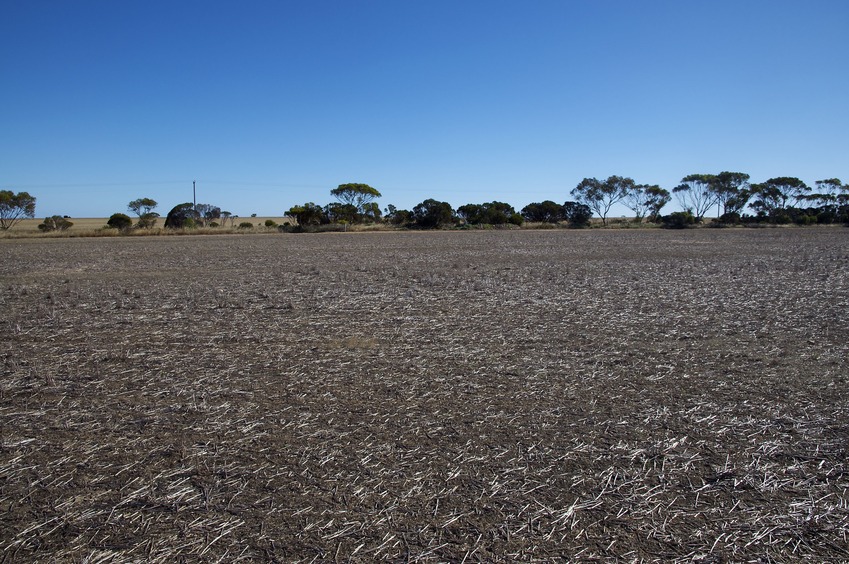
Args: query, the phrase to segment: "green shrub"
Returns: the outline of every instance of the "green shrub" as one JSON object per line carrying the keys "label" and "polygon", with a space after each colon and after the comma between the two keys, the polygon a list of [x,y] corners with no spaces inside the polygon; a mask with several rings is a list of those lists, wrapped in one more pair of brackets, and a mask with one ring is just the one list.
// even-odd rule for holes
{"label": "green shrub", "polygon": [[278,224],[273,220],[271,219],[266,219],[264,223],[265,227],[270,228],[276,228]]}
{"label": "green shrub", "polygon": [[111,216],[107,222],[107,226],[110,228],[117,229],[123,231],[125,231],[132,227],[133,222],[131,218],[127,215],[122,213],[116,213]]}
{"label": "green shrub", "polygon": [[136,227],[142,229],[148,229],[154,227],[159,216],[159,214],[155,212],[149,212],[141,215],[138,220]]}
{"label": "green shrub", "polygon": [[689,211],[682,211],[680,212],[673,212],[661,218],[661,222],[664,228],[673,229],[682,229],[692,227],[696,222],[695,216]]}
{"label": "green shrub", "polygon": [[239,229],[253,229],[254,225],[250,222],[241,222],[238,226]]}

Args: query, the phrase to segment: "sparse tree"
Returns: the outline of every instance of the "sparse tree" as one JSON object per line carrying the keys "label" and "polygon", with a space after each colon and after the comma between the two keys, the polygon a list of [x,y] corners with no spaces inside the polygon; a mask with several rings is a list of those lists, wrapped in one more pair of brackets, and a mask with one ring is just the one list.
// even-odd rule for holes
{"label": "sparse tree", "polygon": [[15,193],[9,190],[0,190],[0,230],[8,230],[23,218],[33,218],[35,215],[35,208],[36,198],[25,192]]}
{"label": "sparse tree", "polygon": [[606,218],[612,206],[624,199],[631,190],[634,184],[632,179],[619,176],[610,176],[606,181],[600,181],[594,178],[585,178],[571,191],[571,195],[580,203],[586,205],[601,218],[606,226]]}
{"label": "sparse tree", "polygon": [[150,198],[140,198],[130,202],[128,205],[128,210],[140,217],[153,211],[158,205],[156,201]]}
{"label": "sparse tree", "polygon": [[362,215],[362,219],[368,222],[376,222],[380,221],[381,217],[381,211],[379,205],[375,202],[370,202],[363,205]]}
{"label": "sparse tree", "polygon": [[219,207],[209,204],[204,204],[203,203],[195,205],[195,210],[197,214],[197,218],[202,226],[206,226],[213,222],[221,217],[221,210]]}
{"label": "sparse tree", "polygon": [[673,192],[681,207],[686,211],[690,211],[695,218],[696,222],[701,222],[709,209],[718,202],[718,196],[714,188],[716,176],[709,174],[692,174],[683,178],[680,185],[674,188]]}
{"label": "sparse tree", "polygon": [[137,224],[137,227],[142,228],[150,228],[154,227],[159,214],[153,211],[158,205],[156,201],[150,198],[139,198],[128,203],[128,211],[130,211],[139,217]]}
{"label": "sparse tree", "polygon": [[393,205],[389,205],[386,210],[385,220],[394,225],[404,225],[412,222],[413,220],[411,211],[403,209],[398,209]]}
{"label": "sparse tree", "polygon": [[140,216],[137,223],[137,228],[153,228],[155,225],[159,214],[155,212],[148,212],[150,213],[145,213]]}
{"label": "sparse tree", "polygon": [[636,221],[641,222],[643,218],[648,217],[650,221],[654,221],[659,217],[661,209],[670,201],[671,197],[669,192],[657,185],[639,185],[635,184],[631,188],[623,200],[623,204],[634,212]]}

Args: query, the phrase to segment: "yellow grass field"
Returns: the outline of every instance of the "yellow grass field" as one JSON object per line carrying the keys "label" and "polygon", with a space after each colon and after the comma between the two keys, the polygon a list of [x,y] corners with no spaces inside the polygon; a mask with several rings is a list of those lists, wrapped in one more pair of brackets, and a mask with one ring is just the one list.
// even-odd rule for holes
{"label": "yellow grass field", "polygon": [[[63,234],[68,235],[79,235],[103,229],[107,225],[108,218],[68,218],[74,225]],[[231,225],[230,221],[218,228],[223,232],[236,227],[243,222],[250,222],[259,230],[265,230],[265,221],[269,219],[280,225],[287,221],[294,223],[292,219],[280,216],[264,216],[262,217],[254,217],[236,218]],[[31,219],[24,219],[17,223],[7,232],[8,236],[29,236],[43,233],[38,230],[38,225],[44,222],[44,217]],[[164,227],[165,218],[161,217],[157,221],[156,226],[153,231]],[[49,235],[57,236],[55,232]]]}

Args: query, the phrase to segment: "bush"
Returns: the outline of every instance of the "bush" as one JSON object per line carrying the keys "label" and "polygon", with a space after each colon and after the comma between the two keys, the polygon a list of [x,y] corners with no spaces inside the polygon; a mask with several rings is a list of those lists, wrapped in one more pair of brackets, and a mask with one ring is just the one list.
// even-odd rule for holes
{"label": "bush", "polygon": [[587,205],[572,201],[566,201],[563,206],[563,217],[569,224],[573,228],[582,228],[588,226],[592,217],[592,211]]}
{"label": "bush", "polygon": [[682,229],[692,227],[696,222],[696,217],[689,211],[682,211],[680,212],[673,212],[661,218],[661,222],[664,228],[673,229]]}
{"label": "bush", "polygon": [[250,222],[241,222],[238,226],[239,229],[253,229],[254,225]]}
{"label": "bush", "polygon": [[265,227],[270,228],[275,228],[279,225],[276,222],[271,219],[267,219],[264,223]]}
{"label": "bush", "polygon": [[63,231],[68,229],[74,224],[63,217],[58,215],[56,215],[45,218],[44,222],[38,225],[38,229],[45,232],[56,231]]}
{"label": "bush", "polygon": [[723,224],[732,225],[740,224],[742,220],[741,215],[735,212],[729,212],[721,215],[718,219],[719,222]]}
{"label": "bush", "polygon": [[144,229],[153,228],[155,225],[159,214],[155,212],[149,212],[141,215],[136,225],[137,228]]}
{"label": "bush", "polygon": [[110,228],[117,229],[123,231],[125,231],[132,227],[133,222],[131,218],[127,215],[122,213],[116,213],[111,216],[107,222],[107,226]]}

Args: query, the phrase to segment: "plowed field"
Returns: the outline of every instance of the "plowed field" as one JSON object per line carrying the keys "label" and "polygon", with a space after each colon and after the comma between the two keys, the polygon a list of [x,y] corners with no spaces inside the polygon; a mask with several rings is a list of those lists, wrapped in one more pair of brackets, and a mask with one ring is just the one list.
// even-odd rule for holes
{"label": "plowed field", "polygon": [[523,231],[0,240],[0,561],[128,561],[435,562],[592,560],[667,561],[847,561],[849,553],[849,229]]}

